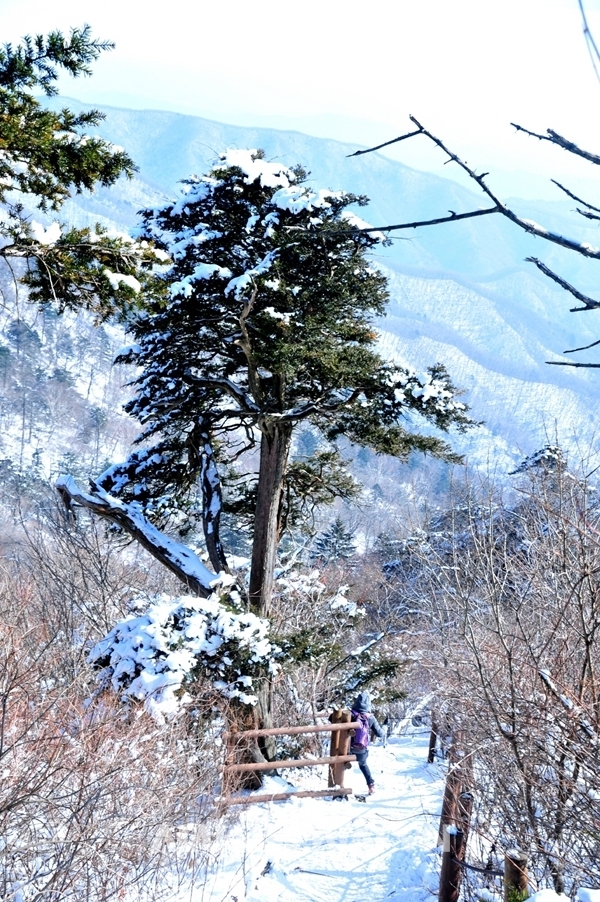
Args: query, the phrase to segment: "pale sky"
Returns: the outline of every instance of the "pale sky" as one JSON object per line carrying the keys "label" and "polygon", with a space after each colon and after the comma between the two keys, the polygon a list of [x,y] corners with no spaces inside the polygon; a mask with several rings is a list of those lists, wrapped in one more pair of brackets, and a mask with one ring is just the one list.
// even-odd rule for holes
{"label": "pale sky", "polygon": [[[408,113],[412,113],[479,169],[522,170],[539,175],[575,179],[597,176],[593,166],[574,162],[562,151],[513,132],[511,120],[537,131],[550,127],[600,154],[600,89],[584,41],[577,0],[358,0],[303,0],[295,3],[271,0],[178,0],[153,6],[145,0],[0,0],[2,42],[16,41],[23,35],[90,23],[96,36],[114,40],[117,48],[97,61],[92,79],[62,80],[62,93],[92,103],[171,110],[239,124],[284,127],[369,144],[409,131]],[[396,157],[418,168],[439,170],[443,160],[420,139],[395,150]],[[600,0],[585,0],[589,23],[600,45]]]}

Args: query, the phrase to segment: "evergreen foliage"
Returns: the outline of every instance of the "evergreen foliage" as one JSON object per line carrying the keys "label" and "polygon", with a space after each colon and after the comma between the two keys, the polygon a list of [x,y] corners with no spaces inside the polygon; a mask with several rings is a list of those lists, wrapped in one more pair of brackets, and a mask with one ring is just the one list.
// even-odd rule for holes
{"label": "evergreen foliage", "polygon": [[332,562],[342,560],[349,560],[356,554],[355,531],[346,526],[340,516],[337,516],[326,530],[315,539],[311,556],[316,560],[321,561],[326,564]]}
{"label": "evergreen foliage", "polygon": [[[382,238],[356,229],[348,206],[367,202],[351,194],[312,190],[303,170],[265,161],[261,151],[229,151],[222,155],[207,176],[188,178],[182,198],[161,209],[145,210],[143,236],[171,257],[174,265],[162,275],[168,297],[152,300],[132,324],[134,343],[118,360],[141,367],[135,396],[126,409],[144,426],[137,442],[145,447],[98,479],[100,488],[140,505],[152,518],[185,511],[201,485],[205,533],[213,566],[219,569],[227,565],[218,537],[223,465],[260,445],[259,471],[255,487],[247,488],[247,503],[254,506],[254,537],[250,596],[269,579],[284,518],[321,486],[321,496],[351,492],[336,440],[342,438],[403,458],[414,448],[452,460],[450,446],[436,437],[414,432],[410,420],[414,413],[444,430],[472,425],[443,366],[435,365],[422,375],[384,362],[377,352],[373,317],[383,314],[387,295],[385,278],[371,263],[367,254]],[[320,435],[319,455],[289,467],[292,430],[303,423]]]}
{"label": "evergreen foliage", "polygon": [[91,38],[89,26],[72,29],[67,39],[58,30],[45,36],[26,37],[16,49],[7,44],[0,48],[0,201],[7,209],[0,225],[0,256],[12,267],[15,261],[26,261],[27,267],[23,280],[29,286],[31,299],[42,304],[55,304],[59,309],[84,307],[103,317],[135,305],[139,300],[141,288],[149,292],[154,284],[151,270],[157,259],[151,248],[124,235],[110,235],[103,229],[65,229],[55,221],[47,227],[31,218],[31,208],[37,208],[44,214],[58,210],[71,193],[114,184],[121,175],[131,177],[136,169],[134,163],[124,150],[101,138],[88,136],[84,131],[98,125],[104,117],[94,109],[76,115],[67,109],[57,112],[46,110],[32,92],[39,89],[49,96],[57,93],[56,83],[61,68],[75,77],[90,74],[90,64],[113,44]]}

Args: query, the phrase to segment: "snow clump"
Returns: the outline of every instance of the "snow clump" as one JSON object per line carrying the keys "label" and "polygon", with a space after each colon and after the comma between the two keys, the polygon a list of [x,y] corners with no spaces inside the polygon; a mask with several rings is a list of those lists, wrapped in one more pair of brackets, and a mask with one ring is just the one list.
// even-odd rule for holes
{"label": "snow clump", "polygon": [[90,652],[89,661],[102,670],[101,681],[125,700],[139,700],[158,721],[174,714],[191,698],[186,689],[202,678],[209,680],[219,695],[249,705],[256,705],[257,697],[251,692],[253,681],[264,670],[272,674],[278,671],[278,649],[269,639],[269,622],[249,612],[235,613],[226,607],[214,593],[208,600],[192,596],[171,597],[166,595],[155,596],[144,614],[125,616]]}

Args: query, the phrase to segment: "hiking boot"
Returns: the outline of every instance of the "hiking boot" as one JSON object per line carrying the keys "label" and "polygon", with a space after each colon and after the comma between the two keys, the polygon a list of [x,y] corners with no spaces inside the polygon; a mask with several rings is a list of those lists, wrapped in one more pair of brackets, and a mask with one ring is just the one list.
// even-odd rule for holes
{"label": "hiking boot", "polygon": [[375,789],[375,785],[374,783],[370,783],[368,787],[368,794],[371,795],[374,793]]}

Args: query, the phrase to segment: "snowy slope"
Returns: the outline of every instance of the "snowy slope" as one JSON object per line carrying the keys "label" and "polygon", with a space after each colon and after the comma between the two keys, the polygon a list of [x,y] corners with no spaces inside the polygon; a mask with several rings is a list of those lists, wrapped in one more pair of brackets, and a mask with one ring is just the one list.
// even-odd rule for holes
{"label": "snowy slope", "polygon": [[[570,448],[587,446],[596,437],[594,412],[598,381],[597,371],[546,366],[545,360],[558,358],[564,350],[592,342],[600,332],[598,314],[569,314],[570,298],[523,259],[530,254],[538,256],[585,291],[594,292],[597,266],[591,262],[527,235],[498,216],[397,234],[391,248],[383,249],[378,259],[391,275],[390,315],[381,324],[383,346],[390,354],[420,369],[438,360],[447,363],[456,383],[465,388],[476,419],[486,420],[486,427],[457,445],[480,461],[490,457],[503,469],[545,442],[549,434]],[[318,184],[369,195],[372,203],[363,215],[376,225],[443,214],[449,209],[461,211],[485,205],[482,198],[450,180],[415,170],[378,154],[348,159],[355,147],[294,132],[238,127],[173,113],[105,108],[107,118],[100,131],[110,140],[127,148],[140,166],[139,176],[110,190],[102,189],[92,197],[76,197],[65,211],[71,221],[133,226],[137,208],[156,204],[177,190],[176,181],[188,174],[205,170],[218,152],[228,146],[263,147],[268,156],[307,167]],[[597,245],[597,229],[570,221],[571,201],[513,201],[520,214]],[[600,359],[594,349],[588,359]],[[64,97],[53,102],[64,106]],[[82,105],[68,101],[75,110]]]}
{"label": "snowy slope", "polygon": [[[371,746],[368,760],[376,782],[376,794],[363,803],[355,799],[341,800],[304,798],[275,803],[247,805],[240,813],[239,821],[232,824],[205,887],[178,897],[176,902],[232,902],[236,899],[259,902],[378,902],[388,899],[408,899],[420,902],[436,897],[440,859],[436,844],[444,779],[439,765],[427,765],[427,737],[391,737],[387,747]],[[303,788],[326,788],[326,767],[321,774],[314,768],[306,778],[295,771],[285,771],[286,778]],[[355,764],[345,781],[359,794],[365,791],[364,780]],[[281,792],[281,781],[271,777],[265,790]]]}

